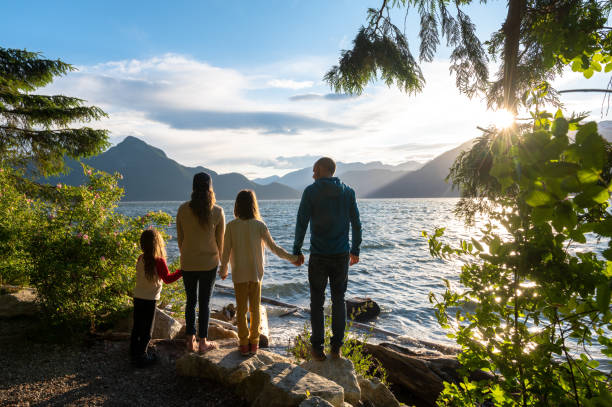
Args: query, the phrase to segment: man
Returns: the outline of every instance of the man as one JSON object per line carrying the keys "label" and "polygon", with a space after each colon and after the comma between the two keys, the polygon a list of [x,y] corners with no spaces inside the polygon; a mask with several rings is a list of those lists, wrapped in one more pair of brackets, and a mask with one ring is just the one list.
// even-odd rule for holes
{"label": "man", "polygon": [[[297,217],[293,254],[298,255],[298,261],[294,264],[298,266],[304,263],[304,257],[301,250],[307,228],[310,221],[311,246],[308,267],[308,273],[311,301],[311,325],[312,329],[311,340],[313,359],[321,361],[326,359],[323,347],[324,343],[324,316],[323,309],[325,298],[325,289],[329,279],[332,305],[332,321],[331,356],[339,359],[344,336],[346,317],[345,293],[347,288],[349,264],[353,265],[359,262],[359,249],[362,238],[361,224],[354,191],[334,176],[336,165],[331,158],[323,157],[313,165],[313,177],[315,182],[305,189],[302,196]],[[352,230],[352,244],[349,248],[349,225]]]}

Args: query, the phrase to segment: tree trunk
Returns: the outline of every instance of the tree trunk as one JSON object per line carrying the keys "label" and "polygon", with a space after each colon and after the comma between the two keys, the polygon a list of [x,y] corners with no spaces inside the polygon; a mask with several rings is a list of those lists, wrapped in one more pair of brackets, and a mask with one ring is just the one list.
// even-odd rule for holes
{"label": "tree trunk", "polygon": [[517,113],[517,97],[516,93],[517,73],[517,69],[519,62],[520,31],[522,19],[526,8],[526,0],[509,0],[507,18],[503,25],[502,29],[505,35],[504,48],[504,67],[503,76],[504,106],[509,112]]}

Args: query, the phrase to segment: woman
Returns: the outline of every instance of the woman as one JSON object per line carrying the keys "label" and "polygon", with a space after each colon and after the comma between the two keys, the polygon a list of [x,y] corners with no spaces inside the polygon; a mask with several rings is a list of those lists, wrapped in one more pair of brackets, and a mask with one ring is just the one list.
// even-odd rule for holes
{"label": "woman", "polygon": [[212,180],[209,174],[202,172],[194,175],[193,182],[193,190],[190,201],[184,203],[179,207],[176,220],[178,245],[180,253],[180,261],[187,300],[185,312],[187,338],[186,343],[188,350],[195,351],[196,347],[195,305],[199,301],[199,327],[198,331],[199,341],[198,351],[202,353],[217,348],[217,344],[207,339],[210,310],[209,303],[213,292],[216,274],[222,248],[225,225],[225,219],[223,209],[215,204],[215,197],[212,187]]}

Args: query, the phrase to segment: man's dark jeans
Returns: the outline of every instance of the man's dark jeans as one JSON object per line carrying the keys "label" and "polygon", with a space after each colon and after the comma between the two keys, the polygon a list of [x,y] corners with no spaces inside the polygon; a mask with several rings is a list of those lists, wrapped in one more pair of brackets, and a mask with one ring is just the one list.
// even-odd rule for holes
{"label": "man's dark jeans", "polygon": [[315,350],[323,350],[324,344],[324,314],[325,290],[329,279],[330,285],[332,308],[332,337],[330,342],[332,349],[338,349],[342,346],[346,322],[346,314],[345,293],[347,288],[349,263],[349,253],[334,255],[310,254],[308,269],[311,303],[311,325],[312,329],[311,344]]}
{"label": "man's dark jeans", "polygon": [[196,317],[195,313],[196,303],[199,303],[199,309],[198,313],[199,319],[199,329],[198,336],[201,338],[207,338],[210,313],[209,303],[213,293],[216,276],[217,268],[207,271],[183,271],[183,280],[185,288],[186,296],[185,318],[186,322],[186,335],[196,335],[195,319]]}

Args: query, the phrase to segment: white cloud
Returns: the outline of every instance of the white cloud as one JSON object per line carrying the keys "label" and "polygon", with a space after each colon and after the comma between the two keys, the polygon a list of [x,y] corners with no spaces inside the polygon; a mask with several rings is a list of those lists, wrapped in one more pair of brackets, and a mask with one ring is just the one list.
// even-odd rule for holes
{"label": "white cloud", "polygon": [[[448,72],[448,61],[438,60],[422,66],[427,82],[423,92],[414,97],[380,84],[368,87],[361,97],[340,97],[328,102],[328,86],[319,82],[325,71],[335,62],[333,58],[307,57],[238,69],[222,68],[181,55],[167,54],[146,60],[111,61],[103,64],[79,67],[79,71],[56,81],[42,92],[77,96],[104,108],[111,116],[93,125],[111,130],[111,140],[114,144],[130,134],[166,151],[168,156],[185,165],[202,165],[219,172],[234,171],[264,176],[290,171],[300,160],[277,160],[282,157],[329,155],[340,161],[381,161],[394,164],[411,159],[424,161],[479,135],[476,125],[487,126],[494,118],[480,99],[470,100],[456,90],[454,79]],[[569,106],[598,112],[602,95],[581,95],[563,96]],[[562,79],[562,86],[592,87],[579,77],[568,75]],[[296,96],[295,89],[310,87],[309,93]]]}
{"label": "white cloud", "polygon": [[314,81],[299,81],[284,79],[275,79],[267,82],[267,85],[274,88],[280,88],[297,90],[298,89],[310,88],[314,85]]}

